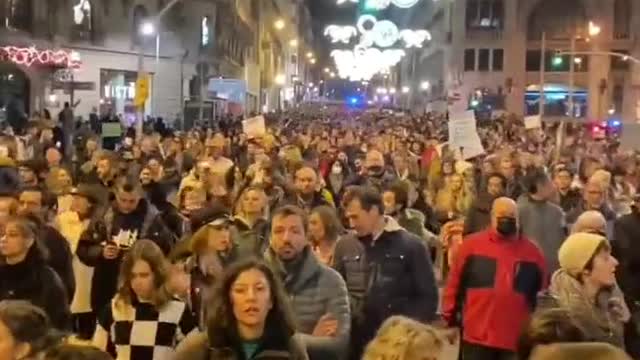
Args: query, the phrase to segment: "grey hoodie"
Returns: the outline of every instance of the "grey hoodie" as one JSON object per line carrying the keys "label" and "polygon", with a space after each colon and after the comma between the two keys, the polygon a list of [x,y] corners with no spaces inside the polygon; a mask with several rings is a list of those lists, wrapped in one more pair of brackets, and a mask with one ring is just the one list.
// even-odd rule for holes
{"label": "grey hoodie", "polygon": [[544,255],[549,273],[552,273],[559,268],[558,257],[558,252],[567,235],[567,229],[564,212],[560,207],[548,201],[537,201],[532,199],[527,195],[523,195],[518,200],[519,223],[522,234],[539,246]]}

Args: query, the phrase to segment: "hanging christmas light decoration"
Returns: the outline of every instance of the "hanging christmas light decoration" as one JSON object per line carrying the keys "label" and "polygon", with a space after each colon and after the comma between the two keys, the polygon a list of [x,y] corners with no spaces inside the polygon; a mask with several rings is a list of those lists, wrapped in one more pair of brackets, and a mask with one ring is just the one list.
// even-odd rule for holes
{"label": "hanging christmas light decoration", "polygon": [[[366,9],[375,10],[383,10],[387,8],[392,4],[397,7],[402,8],[409,8],[414,6],[421,0],[365,0],[364,4]],[[358,4],[360,0],[337,0],[337,5],[342,5],[346,3],[351,3]]]}
{"label": "hanging christmas light decoration", "polygon": [[351,41],[351,38],[357,36],[358,32],[354,26],[329,25],[325,30],[324,35],[331,38],[332,43],[341,42],[347,44]]}
{"label": "hanging christmas light decoration", "polygon": [[407,48],[422,48],[425,41],[429,41],[432,39],[429,31],[425,30],[410,30],[407,29],[400,31],[399,36],[404,42]]}
{"label": "hanging christmas light decoration", "polygon": [[353,50],[334,50],[330,55],[335,61],[339,76],[344,79],[348,79],[352,81],[358,81],[369,80],[375,75],[382,72],[388,71],[390,67],[395,66],[405,55],[405,51],[401,49],[387,49],[383,50],[375,48],[367,48],[357,47]]}
{"label": "hanging christmas light decoration", "polygon": [[[387,20],[378,20],[374,15],[366,14],[360,17],[356,25],[357,29],[361,34],[359,46],[364,47],[379,46],[377,47],[387,48],[392,46],[401,40],[405,43],[405,48],[422,47],[422,43],[431,40],[431,34],[426,30],[422,29],[418,30],[406,29],[400,30],[394,22]],[[336,25],[331,25],[328,27],[340,27]]]}
{"label": "hanging christmas light decoration", "polygon": [[391,0],[391,1],[396,7],[403,8],[410,8],[416,5],[420,0]]}
{"label": "hanging christmas light decoration", "polygon": [[63,50],[39,50],[34,47],[25,48],[21,48],[13,46],[6,46],[4,47],[0,47],[0,60],[10,61],[19,65],[23,65],[29,67],[34,64],[52,66],[58,66],[72,68],[78,68],[81,64],[78,52],[70,52]]}
{"label": "hanging christmas light decoration", "polygon": [[381,10],[387,8],[391,4],[391,0],[365,0],[365,9],[376,10]]}
{"label": "hanging christmas light decoration", "polygon": [[[339,77],[353,81],[363,81],[370,80],[374,75],[382,73],[389,73],[391,67],[397,65],[406,54],[403,49],[391,48],[402,40],[405,48],[422,48],[424,41],[431,41],[431,34],[426,30],[399,29],[395,23],[389,20],[378,20],[375,15],[365,14],[359,17],[355,27],[350,26],[330,25],[325,30],[325,36],[330,37],[333,43],[341,42],[347,44],[360,33],[360,38],[353,50],[334,50],[330,55],[335,61]],[[365,0],[365,9],[385,9],[391,4],[404,8],[410,8],[420,0]],[[339,4],[349,1],[357,3],[357,0],[339,0]]]}

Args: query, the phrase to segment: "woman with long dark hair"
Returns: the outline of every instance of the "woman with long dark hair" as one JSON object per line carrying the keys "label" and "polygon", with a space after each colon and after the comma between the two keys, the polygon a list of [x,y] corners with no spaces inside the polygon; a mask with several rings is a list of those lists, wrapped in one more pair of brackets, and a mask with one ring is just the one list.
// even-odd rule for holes
{"label": "woman with long dark hair", "polygon": [[70,324],[70,319],[67,293],[61,280],[55,272],[47,264],[47,252],[38,239],[38,224],[25,217],[11,217],[7,223],[4,234],[0,240],[0,300],[26,300],[37,306],[42,308],[49,317],[53,326],[59,329],[67,329]]}
{"label": "woman with long dark hair", "polygon": [[233,265],[227,270],[212,299],[205,333],[195,335],[181,344],[176,352],[175,360],[186,360],[199,359],[220,360],[235,359],[304,360],[309,359],[304,346],[294,334],[295,329],[283,287],[273,272],[265,263],[255,259],[250,258]]}
{"label": "woman with long dark hair", "polygon": [[62,337],[60,333],[52,329],[50,321],[45,312],[40,308],[33,305],[26,301],[12,300],[0,301],[0,359],[4,360],[35,359],[48,349],[60,343]]}
{"label": "woman with long dark hair", "polygon": [[128,251],[123,260],[118,281],[118,291],[111,302],[98,317],[98,322],[92,344],[102,350],[115,350],[113,355],[119,360],[163,360],[172,358],[174,347],[188,334],[197,327],[196,320],[184,302],[173,299],[166,285],[170,268],[161,250],[154,242],[147,240],[138,240]]}

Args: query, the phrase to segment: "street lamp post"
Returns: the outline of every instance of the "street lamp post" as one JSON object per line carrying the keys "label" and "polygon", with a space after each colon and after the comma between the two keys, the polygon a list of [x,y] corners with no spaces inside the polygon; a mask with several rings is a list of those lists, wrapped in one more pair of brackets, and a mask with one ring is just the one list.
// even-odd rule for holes
{"label": "street lamp post", "polygon": [[[145,75],[144,62],[144,37],[156,34],[156,62],[159,63],[159,47],[160,43],[158,26],[163,15],[165,15],[168,10],[181,0],[172,0],[154,16],[152,21],[143,23],[139,29],[134,29],[142,36],[138,48],[138,80],[142,79]],[[136,119],[136,138],[142,139],[144,118],[144,104],[139,106]]]}

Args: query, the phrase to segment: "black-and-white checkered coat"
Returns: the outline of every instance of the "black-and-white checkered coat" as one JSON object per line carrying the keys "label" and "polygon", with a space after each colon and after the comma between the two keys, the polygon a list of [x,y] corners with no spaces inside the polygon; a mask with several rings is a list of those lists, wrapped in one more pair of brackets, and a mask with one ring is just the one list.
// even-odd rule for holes
{"label": "black-and-white checkered coat", "polygon": [[134,301],[133,305],[127,305],[114,299],[98,318],[98,322],[92,345],[104,350],[115,347],[116,360],[161,360],[170,359],[173,355],[175,346],[189,333],[197,327],[197,322],[183,301],[171,300],[158,310],[151,304]]}

